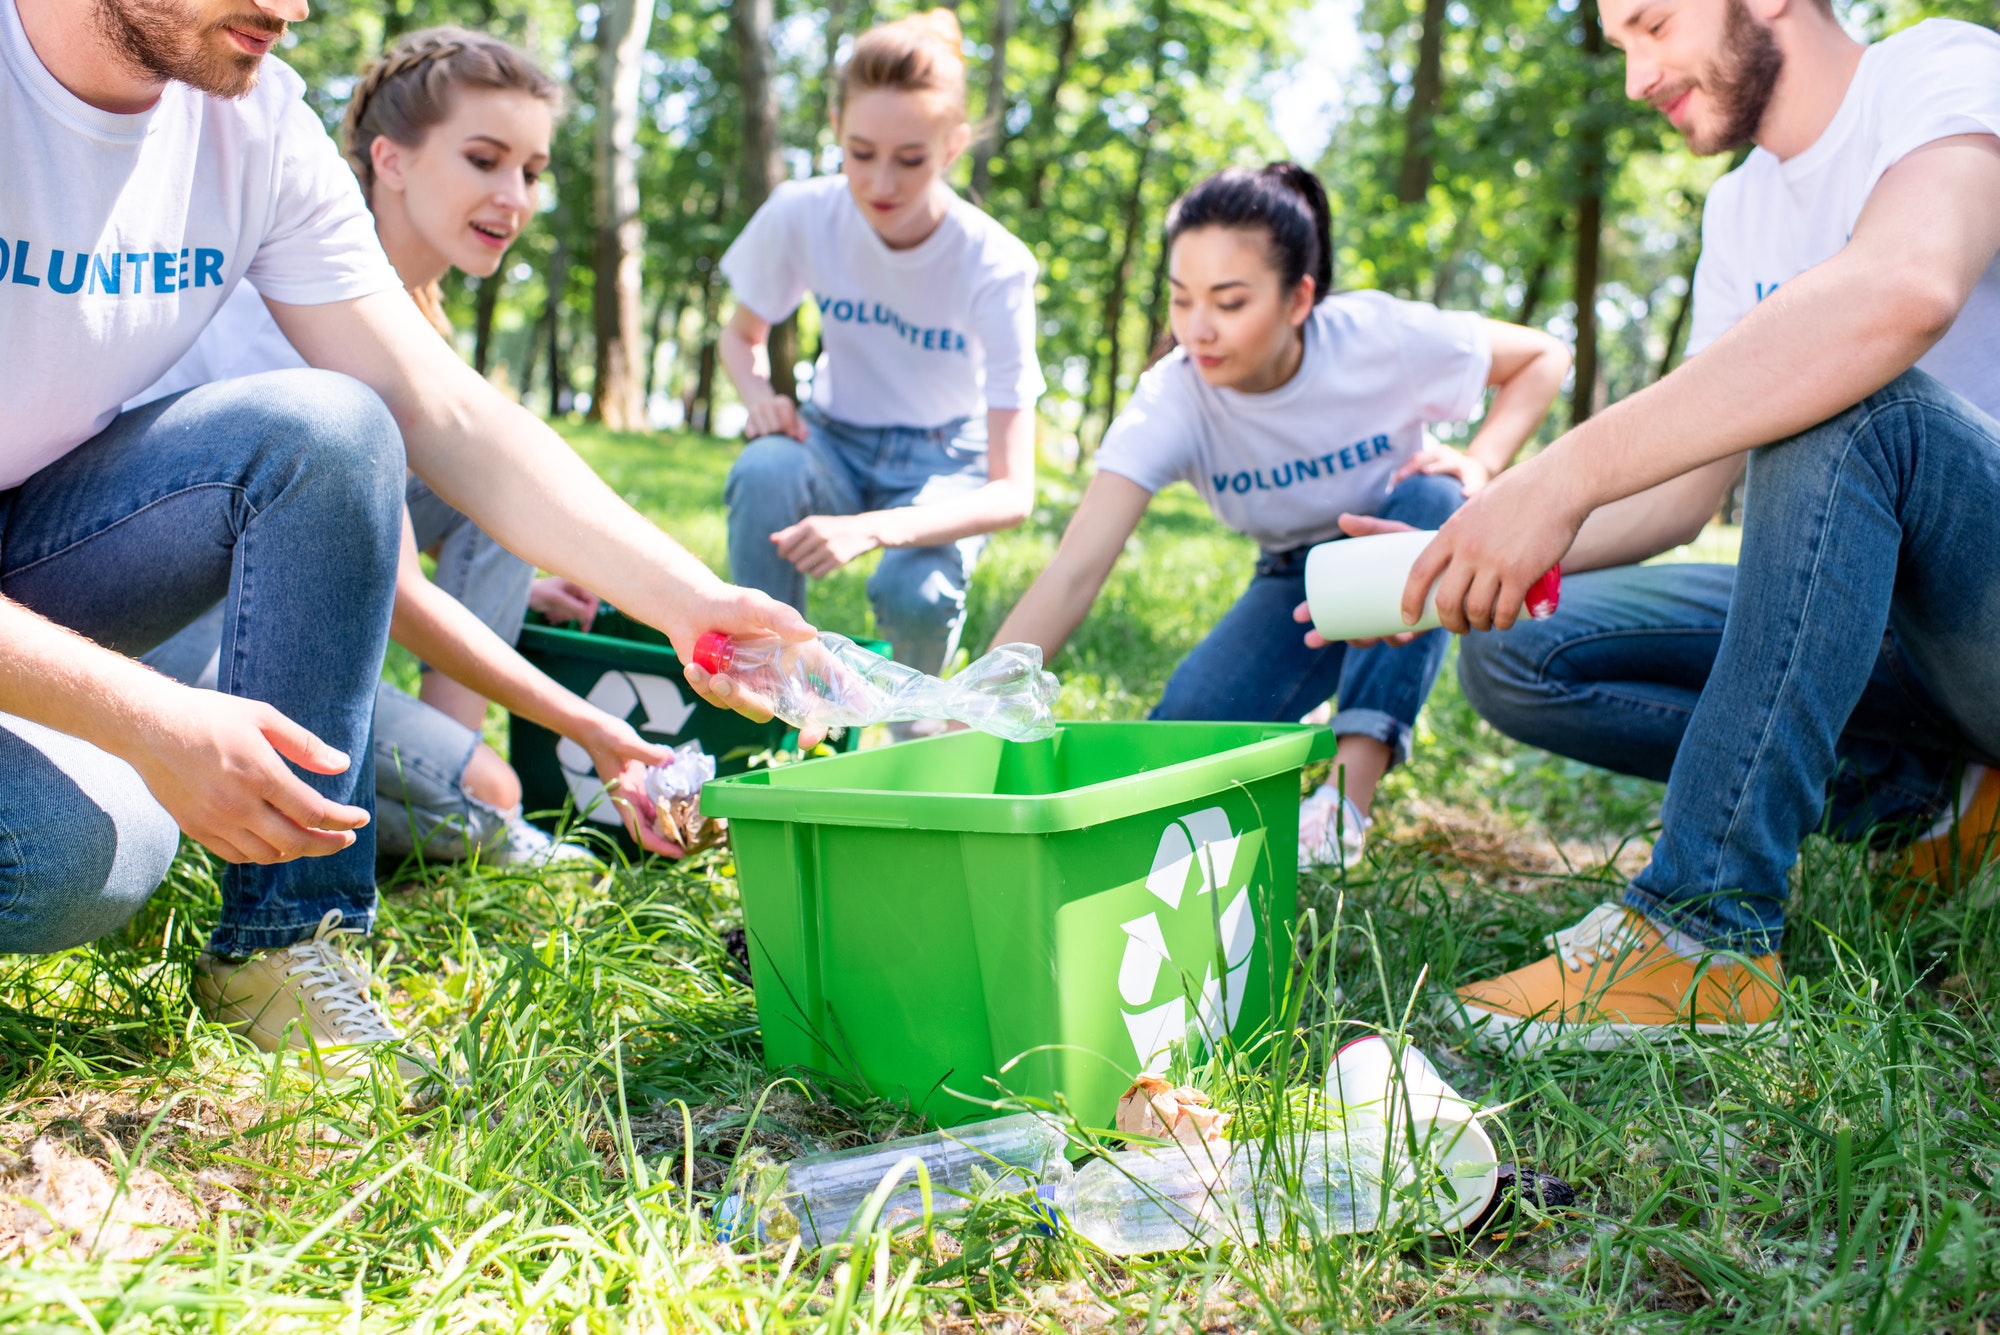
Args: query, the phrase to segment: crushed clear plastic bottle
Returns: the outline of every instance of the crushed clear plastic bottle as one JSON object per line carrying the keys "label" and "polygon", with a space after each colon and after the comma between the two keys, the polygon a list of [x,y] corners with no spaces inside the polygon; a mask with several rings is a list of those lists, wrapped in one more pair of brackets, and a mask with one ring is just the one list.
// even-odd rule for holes
{"label": "crushed clear plastic bottle", "polygon": [[873,653],[837,633],[821,633],[816,641],[789,643],[775,639],[739,640],[720,632],[707,632],[697,640],[692,661],[711,673],[724,673],[772,703],[776,715],[796,727],[822,727],[830,731],[873,724],[930,720],[954,720],[1009,740],[1030,741],[1054,734],[1053,706],[1060,689],[1055,676],[1042,668],[1040,648],[1026,643],[998,646],[949,679],[941,679]]}
{"label": "crushed clear plastic bottle", "polygon": [[[782,1180],[756,1202],[756,1227],[760,1237],[784,1242],[796,1233],[809,1245],[821,1245],[842,1237],[885,1178],[899,1180],[876,1218],[876,1227],[892,1227],[923,1218],[925,1203],[915,1164],[921,1162],[929,1179],[932,1217],[962,1210],[973,1197],[993,1186],[1018,1192],[1068,1178],[1067,1136],[1060,1126],[1037,1113],[1023,1113],[961,1127],[797,1159],[781,1166]],[[746,1211],[743,1191],[718,1204],[715,1220],[726,1237]]]}
{"label": "crushed clear plastic bottle", "polygon": [[1116,1152],[1087,1164],[1067,1180],[1041,1184],[1036,1193],[1060,1225],[1116,1256],[1188,1249],[1226,1240],[1252,1245],[1279,1237],[1288,1219],[1313,1235],[1366,1232],[1377,1226],[1384,1196],[1382,1172],[1387,1146],[1380,1132],[1335,1130],[1308,1133],[1276,1144],[1211,1142],[1198,1146]]}

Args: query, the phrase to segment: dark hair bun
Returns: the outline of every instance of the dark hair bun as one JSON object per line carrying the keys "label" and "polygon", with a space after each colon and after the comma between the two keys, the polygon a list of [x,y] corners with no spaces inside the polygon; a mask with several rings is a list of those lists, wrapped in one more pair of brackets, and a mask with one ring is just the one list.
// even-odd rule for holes
{"label": "dark hair bun", "polygon": [[1327,194],[1317,175],[1295,162],[1283,161],[1259,169],[1229,168],[1208,177],[1176,201],[1168,215],[1166,236],[1169,247],[1182,233],[1210,226],[1264,230],[1270,238],[1274,264],[1288,290],[1309,276],[1315,281],[1315,299],[1324,299],[1332,290],[1331,213]]}

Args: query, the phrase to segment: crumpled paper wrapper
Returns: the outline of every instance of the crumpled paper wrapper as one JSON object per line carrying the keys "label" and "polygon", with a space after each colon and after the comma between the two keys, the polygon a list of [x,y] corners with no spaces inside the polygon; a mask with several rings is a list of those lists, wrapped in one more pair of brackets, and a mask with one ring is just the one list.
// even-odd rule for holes
{"label": "crumpled paper wrapper", "polygon": [[1157,1076],[1141,1075],[1118,1102],[1115,1127],[1122,1134],[1176,1142],[1191,1148],[1223,1141],[1233,1115],[1211,1107],[1205,1093],[1186,1086],[1175,1087]]}
{"label": "crumpled paper wrapper", "polygon": [[655,804],[655,829],[666,839],[682,846],[690,854],[718,845],[726,839],[727,826],[723,819],[703,817],[700,808],[701,787],[716,776],[716,761],[705,753],[698,738],[674,748],[672,761],[646,770],[646,792]]}

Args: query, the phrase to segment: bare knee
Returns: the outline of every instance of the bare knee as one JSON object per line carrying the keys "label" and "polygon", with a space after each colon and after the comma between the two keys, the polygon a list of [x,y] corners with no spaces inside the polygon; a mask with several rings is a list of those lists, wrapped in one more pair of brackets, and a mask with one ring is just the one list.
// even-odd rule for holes
{"label": "bare knee", "polygon": [[462,776],[461,783],[466,794],[481,802],[504,811],[513,811],[521,805],[523,796],[518,773],[491,748],[482,742],[476,746]]}

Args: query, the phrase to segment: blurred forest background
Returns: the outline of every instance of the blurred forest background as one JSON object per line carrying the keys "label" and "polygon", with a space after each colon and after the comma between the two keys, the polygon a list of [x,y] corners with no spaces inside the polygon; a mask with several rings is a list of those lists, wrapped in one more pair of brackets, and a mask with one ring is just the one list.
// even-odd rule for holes
{"label": "blurred forest background", "polygon": [[[1371,287],[1543,327],[1576,344],[1576,382],[1548,434],[1663,375],[1680,355],[1705,191],[1730,162],[1690,156],[1658,115],[1623,96],[1623,58],[1605,43],[1593,0],[965,0],[960,5],[979,134],[954,183],[1033,247],[1041,263],[1041,355],[1052,391],[1044,403],[1044,456],[1076,467],[1132,388],[1167,320],[1161,222],[1173,197],[1214,168],[1301,154],[1322,173],[1334,202],[1339,287]],[[328,0],[289,37],[284,56],[307,79],[316,108],[334,125],[361,66],[403,31],[449,21],[492,31],[527,46],[572,92],[539,219],[487,283],[455,277],[447,289],[468,358],[538,411],[588,416],[615,428],[676,427],[728,434],[741,422],[714,350],[730,301],[715,262],[778,180],[839,170],[827,113],[832,74],[856,32],[910,8],[857,0]],[[1872,39],[1939,13],[2000,27],[1996,0],[1839,0],[1850,30]],[[807,382],[818,339],[808,302],[778,372]]]}

